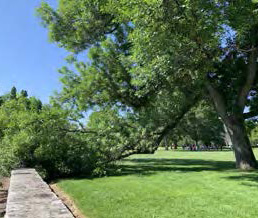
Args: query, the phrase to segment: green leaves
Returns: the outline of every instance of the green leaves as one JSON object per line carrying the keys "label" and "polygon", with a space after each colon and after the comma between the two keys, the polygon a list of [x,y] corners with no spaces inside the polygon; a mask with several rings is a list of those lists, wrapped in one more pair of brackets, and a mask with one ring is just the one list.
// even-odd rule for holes
{"label": "green leaves", "polygon": [[[250,109],[255,108],[257,96],[256,80],[251,82],[250,89],[246,86],[251,48],[258,47],[257,33],[258,19],[256,11],[258,5],[251,1],[238,0],[234,1],[206,1],[200,0],[192,1],[180,0],[176,1],[158,0],[131,1],[123,0],[114,1],[102,0],[61,0],[56,10],[50,8],[47,4],[43,4],[38,10],[41,17],[49,32],[51,40],[73,53],[67,60],[71,67],[65,67],[60,70],[62,76],[63,90],[56,96],[55,105],[65,108],[73,108],[75,114],[83,114],[90,110],[96,111],[90,119],[89,126],[98,130],[98,137],[92,135],[84,138],[90,146],[96,147],[102,151],[105,157],[115,159],[131,152],[136,152],[146,148],[150,150],[156,147],[162,137],[170,133],[176,126],[173,121],[182,119],[193,104],[201,98],[208,102],[212,96],[215,105],[223,105],[223,115],[229,116],[242,113],[238,103],[240,93],[251,91],[253,95],[249,100]],[[208,113],[205,106],[187,117],[185,121],[190,127],[193,122],[193,132],[189,131],[187,137],[196,138],[192,135],[197,135],[203,141],[221,141],[221,137],[212,137],[216,131],[221,132],[221,124],[214,113]],[[77,61],[74,54],[87,51],[89,58],[87,62]],[[205,89],[208,83],[216,95],[222,97],[217,99]],[[212,128],[212,122],[216,123],[216,128]]]}
{"label": "green leaves", "polygon": [[87,0],[71,1],[65,0],[61,0],[57,11],[53,10],[47,3],[42,3],[41,7],[37,11],[42,20],[44,25],[50,29],[50,35],[49,33],[50,40],[58,43],[62,47],[64,47],[68,50],[77,53],[89,47],[97,41],[101,41],[105,34],[113,31],[116,27],[116,25],[113,21],[113,16],[101,10],[102,6],[106,4],[106,1],[94,0],[96,1]]}
{"label": "green leaves", "polygon": [[42,105],[41,101],[33,97],[27,98],[21,95],[14,99],[7,99],[0,107],[0,175],[4,175],[9,174],[11,170],[17,167],[32,167],[42,171],[47,178],[55,178],[61,176],[65,176],[83,174],[92,174],[96,168],[104,170],[109,163],[113,161],[109,157],[109,152],[106,152],[111,145],[100,147],[98,143],[95,143],[96,132],[92,130],[88,132],[84,131],[83,127],[70,120],[75,118],[80,119],[76,111],[72,111],[64,109],[57,104],[55,106],[47,105]]}

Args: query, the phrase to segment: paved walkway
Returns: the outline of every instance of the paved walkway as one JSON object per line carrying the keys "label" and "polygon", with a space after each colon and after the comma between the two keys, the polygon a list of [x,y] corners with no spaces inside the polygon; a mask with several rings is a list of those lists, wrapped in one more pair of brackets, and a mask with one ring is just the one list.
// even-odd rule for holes
{"label": "paved walkway", "polygon": [[20,169],[12,172],[9,191],[5,218],[75,218],[71,213],[65,206],[59,198],[51,191],[49,187],[41,178],[37,172],[33,169]]}

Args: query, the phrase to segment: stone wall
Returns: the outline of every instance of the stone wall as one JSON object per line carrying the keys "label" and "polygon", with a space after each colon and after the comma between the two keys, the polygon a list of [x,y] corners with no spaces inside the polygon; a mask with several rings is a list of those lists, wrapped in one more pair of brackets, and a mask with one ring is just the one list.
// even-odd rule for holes
{"label": "stone wall", "polygon": [[6,213],[5,218],[75,218],[71,213],[57,196],[53,193],[49,187],[42,179],[37,172],[33,169],[21,169],[12,171],[10,184],[7,202]]}
{"label": "stone wall", "polygon": [[[3,218],[5,213],[6,204],[7,194],[7,192],[8,194],[7,189],[5,189],[5,188],[1,186],[1,184],[0,185],[0,218]],[[1,183],[1,179],[0,178],[0,183]]]}

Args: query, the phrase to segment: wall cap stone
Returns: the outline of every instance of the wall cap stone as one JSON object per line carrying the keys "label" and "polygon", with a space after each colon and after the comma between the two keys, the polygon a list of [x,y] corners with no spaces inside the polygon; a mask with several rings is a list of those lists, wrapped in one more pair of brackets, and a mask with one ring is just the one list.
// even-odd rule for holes
{"label": "wall cap stone", "polygon": [[51,190],[47,184],[43,180],[39,175],[35,169],[19,169],[12,171],[8,196],[7,202],[6,213],[5,218],[75,218],[72,214],[63,203]]}

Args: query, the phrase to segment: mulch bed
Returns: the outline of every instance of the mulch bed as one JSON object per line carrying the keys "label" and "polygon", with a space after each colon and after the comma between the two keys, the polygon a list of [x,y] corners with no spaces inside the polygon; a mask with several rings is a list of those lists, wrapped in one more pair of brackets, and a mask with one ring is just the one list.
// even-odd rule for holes
{"label": "mulch bed", "polygon": [[0,180],[0,218],[4,217],[5,214],[6,204],[8,194],[9,182],[9,178],[3,178],[1,179]]}

